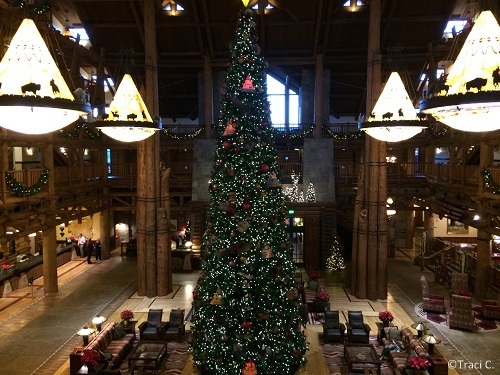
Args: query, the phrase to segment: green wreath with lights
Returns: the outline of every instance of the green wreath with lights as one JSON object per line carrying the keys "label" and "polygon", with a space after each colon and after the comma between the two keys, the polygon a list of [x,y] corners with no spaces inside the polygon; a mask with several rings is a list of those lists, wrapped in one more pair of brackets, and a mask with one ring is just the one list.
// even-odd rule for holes
{"label": "green wreath with lights", "polygon": [[500,186],[498,183],[494,182],[491,172],[486,169],[482,169],[480,173],[483,179],[483,183],[486,188],[491,192],[494,194],[500,194]]}
{"label": "green wreath with lights", "polygon": [[49,178],[49,170],[47,169],[41,172],[40,177],[37,182],[30,186],[29,187],[22,184],[13,177],[12,174],[5,170],[5,176],[7,185],[17,196],[24,197],[32,196],[40,192],[42,188],[46,186],[48,182]]}

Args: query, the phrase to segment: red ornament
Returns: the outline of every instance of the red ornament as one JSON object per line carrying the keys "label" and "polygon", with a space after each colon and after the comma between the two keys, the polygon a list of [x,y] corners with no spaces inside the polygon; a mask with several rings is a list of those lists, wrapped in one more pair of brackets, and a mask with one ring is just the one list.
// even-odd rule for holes
{"label": "red ornament", "polygon": [[232,142],[228,140],[227,140],[223,142],[223,145],[224,149],[228,149],[231,148],[232,144]]}
{"label": "red ornament", "polygon": [[266,173],[268,172],[270,168],[269,165],[265,164],[262,164],[261,169],[260,168],[261,173]]}
{"label": "red ornament", "polygon": [[223,163],[222,165],[222,162],[218,162],[216,163],[217,167],[220,167],[218,168],[222,167]]}
{"label": "red ornament", "polygon": [[251,204],[249,202],[245,202],[242,207],[244,211],[247,211],[251,209]]}
{"label": "red ornament", "polygon": [[232,150],[236,153],[238,153],[240,149],[237,147],[236,147]]}
{"label": "red ornament", "polygon": [[241,327],[245,330],[250,330],[251,328],[251,322],[247,321],[244,321],[241,325]]}

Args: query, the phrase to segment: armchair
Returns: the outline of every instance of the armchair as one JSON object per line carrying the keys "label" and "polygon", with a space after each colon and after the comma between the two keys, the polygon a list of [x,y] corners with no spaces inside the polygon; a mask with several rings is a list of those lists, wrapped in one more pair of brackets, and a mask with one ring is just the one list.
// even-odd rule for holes
{"label": "armchair", "polygon": [[475,320],[472,308],[472,298],[467,296],[456,295],[452,295],[452,308],[448,311],[447,316],[447,321],[449,328],[458,328],[465,329],[473,331],[477,330],[477,326]]}
{"label": "armchair", "polygon": [[451,274],[450,296],[450,299],[453,294],[457,294],[458,291],[468,291],[468,273],[463,273],[455,272]]}
{"label": "armchair", "polygon": [[497,301],[493,300],[482,300],[481,303],[481,309],[483,314],[485,318],[492,319],[500,320],[500,306],[497,305]]}
{"label": "armchair", "polygon": [[347,334],[347,338],[350,343],[360,343],[369,344],[369,333],[371,330],[370,326],[363,321],[363,315],[361,311],[348,311]]}
{"label": "armchair", "polygon": [[167,323],[161,321],[163,312],[163,309],[150,309],[148,312],[148,316],[147,321],[143,322],[139,325],[140,337],[141,340],[149,340],[153,341],[164,340],[164,336],[166,328]]}
{"label": "armchair", "polygon": [[331,311],[327,310],[325,313],[325,323],[323,323],[323,329],[324,341],[326,342],[330,341],[344,343],[344,335],[346,328],[344,324],[339,321],[339,310]]}
{"label": "armchair", "polygon": [[170,312],[169,320],[166,325],[166,329],[164,334],[165,340],[169,340],[174,339],[181,340],[184,335],[185,335],[184,310],[179,309],[175,309]]}
{"label": "armchair", "polygon": [[422,294],[423,302],[423,306],[422,304],[423,311],[432,311],[441,313],[445,313],[444,296],[430,293],[428,285],[426,278],[422,274],[421,279]]}

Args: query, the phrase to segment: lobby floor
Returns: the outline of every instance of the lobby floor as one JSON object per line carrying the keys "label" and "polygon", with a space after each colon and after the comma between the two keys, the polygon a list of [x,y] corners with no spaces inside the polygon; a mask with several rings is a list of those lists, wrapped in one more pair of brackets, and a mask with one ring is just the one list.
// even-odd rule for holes
{"label": "lobby floor", "polygon": [[[110,321],[119,321],[119,312],[126,307],[132,309],[136,315],[135,319],[139,321],[146,320],[148,308],[163,308],[165,313],[178,306],[189,312],[191,305],[191,293],[198,277],[198,272],[174,274],[173,281],[176,286],[173,293],[165,297],[151,299],[137,296],[135,282],[136,273],[135,258],[120,257],[118,248],[110,259],[90,265],[79,259],[70,262],[58,268],[59,292],[43,296],[43,279],[36,280],[33,287],[26,287],[0,299],[0,374],[16,375],[39,374],[69,374],[68,358],[71,350],[81,344],[81,338],[75,333],[96,315],[103,315]],[[398,250],[395,257],[388,261],[389,293],[387,300],[370,301],[357,299],[349,294],[348,284],[349,276],[348,269],[338,272],[323,272],[331,299],[331,308],[346,312],[350,309],[362,310],[375,335],[379,311],[389,309],[395,316],[395,324],[402,326],[420,320],[415,311],[415,305],[421,301],[420,275],[426,275],[432,292],[448,295],[448,289],[433,282],[433,274],[427,270],[422,272],[411,260],[411,250]],[[500,374],[500,361],[497,356],[500,349],[500,330],[491,331],[471,332],[450,329],[446,326],[427,322],[430,331],[443,341],[436,348],[452,363],[457,366],[457,370],[449,370],[449,374]],[[308,325],[306,331],[310,345],[307,365],[301,369],[300,374],[328,375],[321,349],[320,325]],[[197,374],[189,359],[182,375]]]}

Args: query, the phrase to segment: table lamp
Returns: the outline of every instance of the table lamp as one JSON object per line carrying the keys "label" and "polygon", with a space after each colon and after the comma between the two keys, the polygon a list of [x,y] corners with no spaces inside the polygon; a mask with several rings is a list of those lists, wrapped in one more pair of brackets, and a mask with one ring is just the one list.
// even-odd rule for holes
{"label": "table lamp", "polygon": [[76,333],[81,336],[82,336],[83,340],[83,345],[86,346],[88,345],[89,341],[89,335],[93,333],[95,331],[86,325]]}
{"label": "table lamp", "polygon": [[417,332],[417,337],[420,338],[422,337],[423,333],[427,328],[422,322],[418,322],[411,325],[412,329],[413,327]]}
{"label": "table lamp", "polygon": [[102,316],[97,316],[92,319],[92,323],[96,326],[97,331],[100,332],[102,328],[102,323],[106,321],[106,318]]}
{"label": "table lamp", "polygon": [[422,340],[428,344],[428,352],[429,354],[433,354],[434,346],[435,344],[439,344],[441,341],[441,340],[437,338],[432,334],[430,333],[422,337]]}

